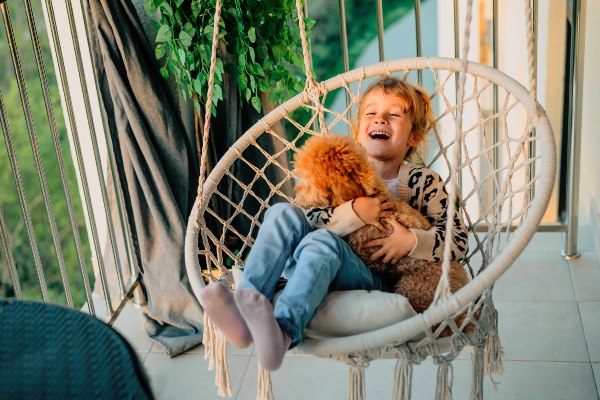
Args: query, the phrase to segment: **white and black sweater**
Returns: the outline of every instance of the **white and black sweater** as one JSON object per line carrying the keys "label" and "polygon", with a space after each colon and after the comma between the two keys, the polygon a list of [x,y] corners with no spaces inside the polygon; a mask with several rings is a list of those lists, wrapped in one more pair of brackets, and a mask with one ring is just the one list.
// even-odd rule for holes
{"label": "white and black sweater", "polygon": [[[428,219],[432,226],[430,230],[410,229],[416,235],[416,244],[408,256],[419,259],[434,261],[440,261],[443,255],[448,203],[448,195],[442,179],[437,173],[427,168],[403,165],[400,170],[398,178],[387,182],[391,194],[396,197],[408,202],[410,206],[422,213]],[[311,225],[315,228],[325,228],[341,236],[345,236],[366,224],[357,216],[352,207],[352,200],[337,207],[319,207],[306,210],[306,216]],[[468,248],[468,234],[460,212],[456,212],[454,220],[453,240],[451,248],[453,260],[462,260],[466,255]]]}

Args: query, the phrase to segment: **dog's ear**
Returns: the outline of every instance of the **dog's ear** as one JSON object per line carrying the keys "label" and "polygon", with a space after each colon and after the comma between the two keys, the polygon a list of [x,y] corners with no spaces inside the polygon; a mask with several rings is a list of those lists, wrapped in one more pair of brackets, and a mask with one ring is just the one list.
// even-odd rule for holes
{"label": "dog's ear", "polygon": [[350,179],[346,179],[342,180],[336,180],[332,185],[330,190],[331,196],[331,203],[333,206],[337,206],[351,200],[359,197],[363,197],[367,195],[357,182]]}

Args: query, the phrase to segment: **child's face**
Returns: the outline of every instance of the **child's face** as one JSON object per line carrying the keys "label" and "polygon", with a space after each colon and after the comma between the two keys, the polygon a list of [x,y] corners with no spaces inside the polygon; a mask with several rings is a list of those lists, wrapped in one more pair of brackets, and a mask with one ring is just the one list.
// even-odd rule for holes
{"label": "child's face", "polygon": [[396,95],[386,94],[382,88],[378,88],[369,93],[363,100],[364,107],[359,119],[358,142],[365,150],[368,158],[372,160],[393,162],[401,165],[408,150],[415,143],[412,133],[412,121],[409,115],[405,113],[405,99]]}

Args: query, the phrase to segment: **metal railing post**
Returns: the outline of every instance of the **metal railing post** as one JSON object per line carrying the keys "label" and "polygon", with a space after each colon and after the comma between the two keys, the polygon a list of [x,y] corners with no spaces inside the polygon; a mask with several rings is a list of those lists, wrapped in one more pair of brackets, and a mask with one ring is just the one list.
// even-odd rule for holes
{"label": "metal railing post", "polygon": [[571,36],[571,50],[570,61],[571,67],[570,86],[570,104],[568,108],[569,118],[568,132],[569,136],[567,170],[567,204],[565,249],[561,253],[567,260],[579,257],[577,246],[578,224],[580,155],[582,118],[581,112],[584,58],[585,40],[585,18],[586,0],[572,0]]}

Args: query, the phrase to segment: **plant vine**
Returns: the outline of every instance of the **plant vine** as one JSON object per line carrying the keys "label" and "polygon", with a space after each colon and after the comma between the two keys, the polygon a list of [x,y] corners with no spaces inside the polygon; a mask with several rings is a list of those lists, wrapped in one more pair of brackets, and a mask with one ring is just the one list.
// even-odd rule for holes
{"label": "plant vine", "polygon": [[[302,91],[305,77],[295,0],[223,0],[219,33],[219,39],[224,46],[227,58],[218,50],[216,63],[213,100],[211,107],[212,116],[216,115],[216,105],[225,97],[223,91],[223,77],[225,73],[235,74],[240,98],[257,110],[261,112],[260,92],[269,93],[269,101],[275,103]],[[165,79],[173,74],[183,98],[193,98],[198,116],[205,102],[208,86],[215,8],[216,0],[144,0],[144,6],[149,15],[158,17],[153,21],[157,30],[155,56],[161,65],[160,73]],[[308,34],[315,21],[305,17]]]}

